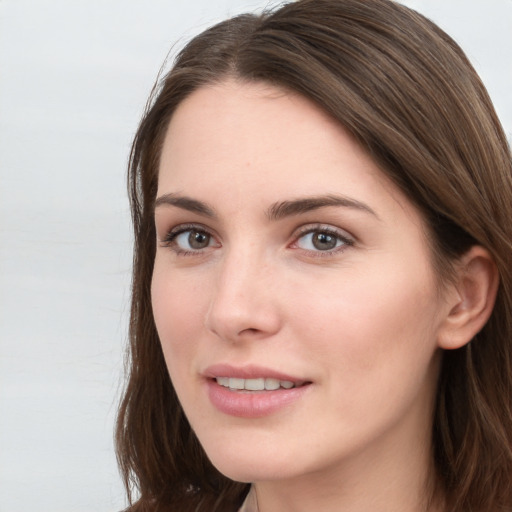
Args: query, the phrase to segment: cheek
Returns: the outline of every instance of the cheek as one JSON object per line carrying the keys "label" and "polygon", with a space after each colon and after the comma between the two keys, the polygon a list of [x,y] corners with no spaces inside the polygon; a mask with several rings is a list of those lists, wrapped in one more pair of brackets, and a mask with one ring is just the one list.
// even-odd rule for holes
{"label": "cheek", "polygon": [[437,296],[429,268],[416,268],[410,272],[404,272],[402,268],[387,264],[385,272],[367,266],[365,274],[347,273],[337,282],[331,282],[327,285],[307,286],[309,294],[295,289],[291,296],[295,297],[291,313],[296,322],[297,333],[302,333],[305,338],[311,340],[311,353],[329,360],[335,360],[341,373],[347,377],[358,372],[384,372],[394,367],[399,372],[409,372],[408,366],[425,365],[432,355],[436,347],[437,311]]}
{"label": "cheek", "polygon": [[206,312],[205,290],[198,282],[161,268],[157,259],[153,276],[151,290],[152,309],[155,323],[169,371],[173,380],[190,366],[187,363],[191,358],[200,338],[200,332],[203,327],[203,319]]}
{"label": "cheek", "polygon": [[[384,278],[369,273],[364,280],[345,280],[341,293],[334,290],[329,297],[322,293],[309,294],[307,302],[294,312],[297,323],[296,335],[305,341],[304,358],[316,362],[323,370],[319,374],[333,421],[345,433],[356,436],[362,425],[386,426],[420,405],[427,410],[436,385],[437,371],[435,333],[435,293],[423,279],[399,279],[399,272],[394,278],[394,286],[389,288],[389,274]],[[329,429],[322,424],[321,429]]]}

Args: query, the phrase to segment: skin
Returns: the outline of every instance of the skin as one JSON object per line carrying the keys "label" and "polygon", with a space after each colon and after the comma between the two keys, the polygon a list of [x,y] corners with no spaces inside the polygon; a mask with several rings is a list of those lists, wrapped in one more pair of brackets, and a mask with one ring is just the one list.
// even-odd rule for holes
{"label": "skin", "polygon": [[[170,123],[163,146],[157,197],[187,197],[208,206],[209,211],[197,211],[197,203],[157,201],[155,220],[158,238],[152,289],[154,316],[170,375],[188,419],[214,465],[229,478],[255,484],[260,512],[293,511],[407,511],[424,509],[423,492],[431,468],[430,443],[432,410],[440,359],[440,347],[457,295],[449,286],[439,289],[421,215],[349,135],[308,100],[268,85],[228,82],[198,89],[179,106]],[[239,366],[254,364],[292,375],[310,383],[301,398],[269,415],[258,418],[239,418],[219,411],[207,397],[204,370],[218,362]],[[324,206],[271,219],[268,213],[274,204],[304,198],[335,195],[350,199],[359,205]],[[333,249],[315,246],[311,237],[328,229],[336,244]],[[200,248],[190,247],[190,231],[199,231]],[[180,229],[186,232],[169,240],[169,233]]]}

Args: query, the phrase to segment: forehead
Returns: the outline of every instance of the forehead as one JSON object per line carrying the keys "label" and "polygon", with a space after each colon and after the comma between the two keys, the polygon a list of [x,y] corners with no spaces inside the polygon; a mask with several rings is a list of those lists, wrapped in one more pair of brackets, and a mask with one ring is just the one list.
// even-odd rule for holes
{"label": "forehead", "polygon": [[228,175],[233,178],[245,176],[256,168],[275,179],[290,177],[288,171],[302,176],[310,174],[320,176],[330,162],[343,166],[345,160],[357,160],[370,172],[381,175],[382,173],[356,142],[352,140],[339,124],[329,117],[310,101],[299,95],[262,83],[243,83],[229,81],[221,84],[202,87],[194,92],[179,105],[172,118],[165,137],[160,164],[160,178],[165,179],[171,175],[173,180],[201,171],[203,179],[213,179]]}
{"label": "forehead", "polygon": [[343,194],[368,203],[395,202],[409,210],[412,206],[407,199],[390,181],[370,157],[342,126],[305,97],[267,84],[228,81],[223,83],[199,88],[179,105],[172,118],[165,137],[160,163],[158,193],[185,193],[209,203],[218,199],[243,209],[249,208],[249,199],[260,202],[261,206],[286,198],[310,195]]}

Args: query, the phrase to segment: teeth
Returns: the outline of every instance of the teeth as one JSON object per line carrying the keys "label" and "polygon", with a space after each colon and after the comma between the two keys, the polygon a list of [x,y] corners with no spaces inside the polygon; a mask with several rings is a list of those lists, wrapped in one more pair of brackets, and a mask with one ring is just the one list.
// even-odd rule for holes
{"label": "teeth", "polygon": [[232,389],[236,389],[240,390],[244,389],[244,385],[245,383],[244,379],[236,378],[229,378],[229,388]]}
{"label": "teeth", "polygon": [[244,388],[247,390],[254,391],[260,391],[266,388],[265,387],[264,379],[260,378],[255,378],[257,379],[246,379]]}
{"label": "teeth", "polygon": [[258,378],[248,379],[225,377],[217,377],[216,380],[219,385],[235,390],[261,391],[266,390],[276,390],[280,388],[290,389],[296,386],[292,381],[284,381],[272,378]]}
{"label": "teeth", "polygon": [[269,379],[265,379],[265,389],[268,390],[274,390],[279,389],[279,388],[281,385],[280,381],[278,379],[268,378]]}

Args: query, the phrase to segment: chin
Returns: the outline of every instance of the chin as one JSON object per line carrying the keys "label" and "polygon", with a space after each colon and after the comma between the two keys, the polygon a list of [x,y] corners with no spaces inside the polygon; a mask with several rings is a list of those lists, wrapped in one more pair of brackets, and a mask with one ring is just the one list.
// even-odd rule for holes
{"label": "chin", "polygon": [[262,450],[256,449],[250,452],[242,451],[235,447],[227,449],[218,445],[216,449],[206,452],[211,462],[220,473],[234,481],[248,483],[259,481],[266,481],[279,479],[293,477],[297,470],[297,465],[276,457],[276,450]]}
{"label": "chin", "polygon": [[274,480],[293,477],[293,475],[285,472],[283,468],[276,467],[274,464],[261,466],[259,460],[251,460],[248,464],[243,461],[225,461],[225,463],[215,464],[214,465],[223,475],[234,481],[244,483],[249,483],[267,481],[272,481]]}

